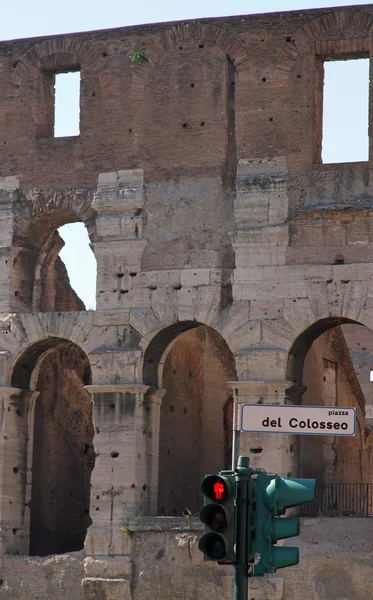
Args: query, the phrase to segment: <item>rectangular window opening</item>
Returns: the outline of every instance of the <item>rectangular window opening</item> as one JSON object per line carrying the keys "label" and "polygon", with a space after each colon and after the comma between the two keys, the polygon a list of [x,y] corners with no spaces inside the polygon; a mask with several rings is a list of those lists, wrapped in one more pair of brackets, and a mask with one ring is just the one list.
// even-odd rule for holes
{"label": "rectangular window opening", "polygon": [[369,58],[363,58],[344,60],[324,60],[323,118],[322,145],[322,163],[340,163],[368,161],[369,149],[368,122],[369,94]]}
{"label": "rectangular window opening", "polygon": [[373,382],[373,370],[370,370],[370,382]]}
{"label": "rectangular window opening", "polygon": [[80,71],[73,71],[75,72],[55,73],[54,100],[54,137],[78,136],[80,133]]}

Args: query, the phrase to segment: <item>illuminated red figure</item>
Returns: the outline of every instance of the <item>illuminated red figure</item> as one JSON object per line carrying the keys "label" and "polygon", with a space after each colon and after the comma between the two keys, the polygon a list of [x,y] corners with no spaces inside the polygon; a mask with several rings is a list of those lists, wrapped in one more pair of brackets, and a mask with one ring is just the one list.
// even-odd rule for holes
{"label": "illuminated red figure", "polygon": [[220,481],[216,481],[213,486],[213,489],[216,500],[222,500],[224,495],[225,489],[225,488],[222,482]]}

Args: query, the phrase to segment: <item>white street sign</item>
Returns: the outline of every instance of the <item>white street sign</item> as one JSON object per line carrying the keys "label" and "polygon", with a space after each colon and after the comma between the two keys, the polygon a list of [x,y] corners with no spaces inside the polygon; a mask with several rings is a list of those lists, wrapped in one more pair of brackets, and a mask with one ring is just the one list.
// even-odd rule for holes
{"label": "white street sign", "polygon": [[243,404],[241,411],[241,430],[245,432],[262,432],[312,435],[354,436],[356,427],[356,408],[312,406],[255,405]]}

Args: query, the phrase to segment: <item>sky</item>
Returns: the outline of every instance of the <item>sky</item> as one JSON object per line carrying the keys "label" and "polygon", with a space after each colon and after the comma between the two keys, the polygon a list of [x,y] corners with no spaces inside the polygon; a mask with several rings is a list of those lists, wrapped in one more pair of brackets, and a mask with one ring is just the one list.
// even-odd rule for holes
{"label": "sky", "polygon": [[0,39],[5,40],[19,38],[111,28],[138,24],[208,17],[248,14],[340,6],[361,5],[368,2],[339,0],[334,1],[322,0],[229,0],[189,0],[185,2],[178,0],[146,0],[129,2],[124,0],[65,0],[61,2],[52,2],[48,0],[18,0],[16,4],[2,1],[0,25]]}
{"label": "sky", "polygon": [[[209,17],[238,15],[318,8],[368,4],[364,1],[328,0],[237,0],[191,0],[187,2],[164,0],[147,0],[127,2],[123,0],[65,0],[61,2],[51,2],[51,0],[18,0],[16,4],[3,1],[1,7],[0,32],[0,40],[6,40],[103,29],[141,24]],[[352,102],[360,102],[363,110],[354,113],[363,115],[358,123],[350,123],[350,129],[348,133],[349,145],[337,143],[333,147],[355,149],[355,154],[335,158],[331,156],[328,147],[323,147],[323,162],[332,162],[356,160],[366,160],[366,134],[363,140],[357,136],[357,130],[366,128],[364,112],[367,95],[367,61],[352,61],[360,65],[346,73],[342,66],[330,75],[331,79],[339,79],[342,88],[331,90],[329,100],[325,89],[325,109],[328,113],[328,121],[332,135],[336,134],[348,108],[342,105],[342,99]],[[95,279],[96,265],[83,224],[69,224],[59,230],[66,244],[60,255],[67,268],[72,286],[85,303],[88,309],[95,309]],[[348,93],[355,89],[354,98],[347,99]],[[357,148],[362,148],[362,159],[356,154]],[[55,135],[68,135],[63,129]],[[358,78],[351,85],[351,76]],[[329,133],[324,131],[325,137]]]}

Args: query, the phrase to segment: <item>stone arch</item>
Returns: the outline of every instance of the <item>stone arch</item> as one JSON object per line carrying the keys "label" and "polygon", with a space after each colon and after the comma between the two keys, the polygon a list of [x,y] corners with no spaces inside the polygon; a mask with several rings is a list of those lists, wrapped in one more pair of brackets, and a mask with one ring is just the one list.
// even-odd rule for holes
{"label": "stone arch", "polygon": [[84,305],[70,287],[65,267],[58,255],[63,243],[57,231],[61,225],[78,221],[83,221],[93,242],[95,238],[95,212],[92,206],[92,194],[88,192],[58,190],[51,196],[42,191],[31,191],[21,194],[13,206],[14,220],[13,242],[15,250],[13,269],[13,284],[11,293],[18,299],[18,310],[48,311],[67,310],[84,310]]}
{"label": "stone arch", "polygon": [[31,346],[49,338],[68,339],[73,343],[82,348],[85,353],[91,352],[98,344],[93,325],[93,311],[84,311],[72,313],[21,313],[13,315],[2,314],[0,318],[0,347],[4,354],[8,356],[5,383],[10,385],[12,374],[19,356]]}
{"label": "stone arch", "polygon": [[[102,93],[105,89],[109,74],[107,54],[92,46],[89,42],[64,36],[44,40],[28,49],[26,53],[14,62],[10,80],[13,85],[15,101],[21,103],[23,119],[18,122],[22,130],[26,127],[30,135],[39,138],[46,138],[53,137],[54,113],[54,74],[72,71],[80,71],[82,84],[81,89],[81,94],[86,95],[88,88],[92,85]],[[86,121],[85,116],[81,114],[80,122],[81,128],[80,135],[84,135]]]}
{"label": "stone arch", "polygon": [[249,68],[249,56],[241,41],[232,35],[228,29],[224,29],[215,25],[199,22],[193,22],[186,24],[182,23],[155,37],[151,42],[144,53],[148,61],[138,65],[134,65],[131,86],[131,97],[134,102],[136,98],[141,98],[145,85],[145,81],[150,77],[150,72],[165,53],[173,48],[177,44],[185,40],[189,40],[194,39],[209,42],[214,44],[224,51],[235,65],[238,71]]}
{"label": "stone arch", "polygon": [[19,193],[17,200],[13,203],[14,223],[14,243],[21,246],[27,245],[29,239],[33,246],[40,248],[41,244],[40,235],[44,241],[50,231],[66,223],[70,219],[85,222],[91,241],[95,241],[96,231],[96,212],[92,206],[93,198],[93,191],[86,189],[56,189],[52,191],[36,189],[34,190],[24,190]]}
{"label": "stone arch", "polygon": [[106,67],[105,57],[89,43],[67,36],[59,36],[42,41],[35,45],[27,51],[15,65],[11,78],[11,80],[16,87],[20,87],[24,81],[28,79],[30,71],[37,69],[42,69],[57,70],[62,67],[71,66],[84,65],[88,63],[91,70],[95,72],[103,71]]}
{"label": "stone arch", "polygon": [[30,510],[30,546],[29,551],[31,555],[47,555],[83,549],[86,532],[91,522],[89,515],[90,495],[90,477],[94,464],[92,409],[92,398],[83,386],[91,384],[92,378],[89,360],[82,348],[66,338],[48,337],[27,346],[17,358],[13,367],[11,379],[12,387],[25,393],[36,392],[36,400],[28,417],[29,428],[26,444],[29,467],[26,471],[31,497],[24,499]]}
{"label": "stone arch", "polygon": [[315,322],[299,335],[293,343],[288,356],[287,371],[287,380],[292,382],[296,385],[300,386],[302,380],[304,360],[314,341],[321,335],[330,329],[337,327],[345,323],[353,323],[357,324],[357,322],[347,318],[339,317],[328,317]]}
{"label": "stone arch", "polygon": [[26,97],[32,112],[33,117],[36,121],[38,117],[37,110],[38,106],[37,99],[38,87],[26,85],[29,79],[35,76],[39,70],[54,72],[80,68],[84,72],[87,68],[98,80],[102,89],[101,80],[107,78],[108,68],[106,53],[101,53],[98,49],[93,47],[90,43],[68,37],[63,36],[45,40],[32,47],[18,60],[14,63],[11,81],[16,89],[25,88],[21,94]]}
{"label": "stone arch", "polygon": [[153,347],[153,340],[159,333],[160,337],[171,335],[165,347],[174,337],[170,332],[180,327],[182,332],[184,327],[190,328],[184,324],[192,324],[191,326],[198,324],[215,327],[230,346],[223,325],[219,320],[225,313],[222,306],[222,299],[224,288],[217,284],[213,286],[207,285],[190,288],[186,288],[179,293],[177,289],[156,289],[152,295],[152,308],[145,308],[141,309],[135,308],[130,310],[130,323],[140,334],[142,338],[141,345],[144,351],[151,352]]}
{"label": "stone arch", "polygon": [[180,516],[185,508],[195,513],[199,505],[199,487],[200,479],[205,473],[231,467],[231,456],[227,456],[228,450],[228,434],[232,435],[232,413],[227,406],[232,393],[226,382],[236,378],[235,361],[232,353],[225,341],[217,331],[200,323],[188,321],[175,324],[159,332],[153,339],[145,351],[143,373],[143,382],[153,390],[162,387],[165,393],[162,402],[160,421],[159,446],[158,514]]}
{"label": "stone arch", "polygon": [[350,33],[349,37],[353,39],[351,51],[361,51],[362,49],[357,40],[362,37],[368,39],[372,29],[373,23],[373,18],[371,14],[358,10],[351,10],[345,9],[340,11],[336,10],[312,19],[299,28],[293,35],[289,36],[287,41],[280,52],[275,71],[275,77],[277,81],[284,79],[284,83],[289,75],[297,58],[303,53],[307,52],[311,43],[319,39],[333,38],[337,33],[342,34],[344,38],[347,30]]}

